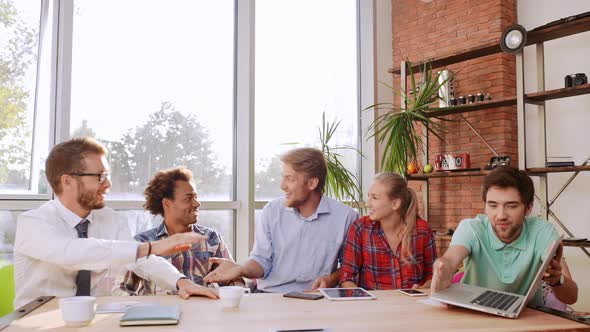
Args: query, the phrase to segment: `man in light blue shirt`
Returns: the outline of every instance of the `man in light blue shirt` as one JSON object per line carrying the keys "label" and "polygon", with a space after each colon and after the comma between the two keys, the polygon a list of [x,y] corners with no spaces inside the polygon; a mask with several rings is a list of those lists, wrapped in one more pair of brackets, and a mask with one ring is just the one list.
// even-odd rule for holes
{"label": "man in light blue shirt", "polygon": [[[461,281],[468,284],[525,295],[544,259],[552,260],[543,280],[551,286],[557,298],[564,303],[571,304],[577,301],[577,285],[571,278],[562,272],[565,261],[561,261],[562,251],[561,244],[555,257],[544,257],[548,246],[559,236],[554,226],[547,221],[534,217],[528,217],[532,208],[534,193],[533,182],[525,172],[511,167],[499,167],[484,178],[482,196],[485,203],[485,214],[478,215],[476,218],[463,220],[455,232],[448,251],[434,263],[431,291],[436,292],[449,286],[454,273],[462,261],[466,271]],[[539,304],[542,299],[540,291],[535,295],[535,303]]]}
{"label": "man in light blue shirt", "polygon": [[255,243],[249,259],[242,266],[221,258],[211,258],[211,262],[218,263],[219,267],[204,278],[205,282],[221,282],[242,277],[258,279],[257,284],[258,289],[265,292],[283,292],[300,291],[322,287],[335,287],[338,283],[340,270],[337,265],[345,235],[350,224],[358,218],[358,214],[351,208],[323,195],[327,170],[322,151],[310,148],[301,148],[290,151],[281,157],[282,164],[282,174],[281,189],[285,192],[284,196],[268,203],[264,208],[255,229]]}

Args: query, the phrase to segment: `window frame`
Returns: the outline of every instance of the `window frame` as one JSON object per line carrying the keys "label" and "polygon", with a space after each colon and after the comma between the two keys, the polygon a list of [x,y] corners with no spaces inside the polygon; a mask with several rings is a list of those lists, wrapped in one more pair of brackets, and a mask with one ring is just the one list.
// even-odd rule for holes
{"label": "window frame", "polygon": [[[201,210],[232,210],[234,214],[234,257],[239,261],[246,260],[254,240],[254,211],[264,206],[268,201],[255,201],[254,113],[255,13],[255,0],[234,0],[234,84],[233,131],[234,135],[233,170],[234,186],[230,201],[202,201]],[[49,137],[49,148],[70,137],[70,110],[74,0],[41,0],[41,20],[51,19],[51,26],[47,27],[50,32],[40,29],[40,33],[52,33],[51,51],[50,105],[44,105],[50,110]],[[377,90],[375,77],[377,70],[387,73],[386,68],[376,68],[375,39],[376,30],[375,17],[381,11],[376,6],[383,6],[379,1],[369,0],[356,0],[357,14],[357,66],[358,88],[357,95],[358,147],[367,158],[358,157],[357,163],[361,177],[361,192],[366,193],[366,187],[375,172],[375,143],[373,138],[366,138],[367,128],[376,116],[372,110],[360,113],[363,107],[375,103]],[[0,210],[25,210],[37,208],[54,197],[50,187],[47,194],[0,194]],[[117,210],[133,210],[142,209],[143,201],[107,200],[107,206]],[[33,146],[35,144],[37,123],[34,123]],[[35,113],[39,107],[35,96]],[[37,90],[40,83],[37,75]]]}
{"label": "window frame", "polygon": [[[55,104],[54,99],[56,88],[56,81],[54,78],[56,74],[57,60],[57,30],[59,5],[57,0],[40,0],[39,34],[38,38],[35,83],[35,92],[33,100],[33,113],[31,154],[30,161],[31,163],[29,171],[30,177],[30,188],[34,188],[39,181],[39,167],[34,161],[37,155],[37,149],[39,134],[39,127],[37,121],[39,109],[39,87],[43,78],[41,74],[41,68],[44,64],[45,56],[49,58],[47,66],[49,69],[49,82],[48,93],[49,97],[48,110],[50,119],[49,128],[48,149],[55,144],[54,136],[55,122],[53,118],[55,113]],[[49,186],[48,192],[44,194],[38,193],[30,189],[26,190],[11,190],[7,193],[0,193],[0,209],[11,210],[18,210],[12,207],[13,205],[23,201],[50,200],[54,194]],[[6,201],[13,201],[17,203],[5,204]],[[48,37],[50,42],[48,45],[44,43]],[[48,52],[47,56],[44,52]]]}

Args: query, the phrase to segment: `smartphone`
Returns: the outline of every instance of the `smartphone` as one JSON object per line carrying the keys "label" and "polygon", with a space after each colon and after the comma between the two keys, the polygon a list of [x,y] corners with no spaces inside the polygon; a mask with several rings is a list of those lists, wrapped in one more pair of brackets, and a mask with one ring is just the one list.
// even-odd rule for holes
{"label": "smartphone", "polygon": [[427,294],[423,292],[416,289],[398,289],[397,291],[409,296],[415,297],[420,296],[426,296]]}
{"label": "smartphone", "polygon": [[283,297],[294,298],[310,300],[315,300],[322,299],[324,296],[320,294],[305,293],[299,292],[291,292],[283,294]]}

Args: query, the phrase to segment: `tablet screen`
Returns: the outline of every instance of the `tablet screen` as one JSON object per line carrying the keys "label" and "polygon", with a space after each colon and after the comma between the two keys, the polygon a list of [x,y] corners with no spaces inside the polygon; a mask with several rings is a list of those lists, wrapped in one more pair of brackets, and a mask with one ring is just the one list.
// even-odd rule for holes
{"label": "tablet screen", "polygon": [[369,298],[374,297],[362,288],[334,288],[330,289],[326,288],[321,291],[327,296],[333,298]]}

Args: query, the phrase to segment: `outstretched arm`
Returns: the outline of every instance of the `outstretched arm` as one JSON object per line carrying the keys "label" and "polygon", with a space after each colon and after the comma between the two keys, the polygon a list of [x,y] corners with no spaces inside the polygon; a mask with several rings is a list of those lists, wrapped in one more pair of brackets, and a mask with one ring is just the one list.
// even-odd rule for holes
{"label": "outstretched arm", "polygon": [[264,270],[258,263],[253,260],[247,260],[245,264],[240,265],[228,259],[220,258],[210,258],[209,261],[212,264],[218,264],[217,268],[204,277],[203,281],[206,283],[227,282],[234,280],[241,277],[252,278],[260,278],[264,276]]}
{"label": "outstretched arm", "polygon": [[436,260],[433,266],[433,274],[432,281],[430,286],[431,290],[431,294],[449,287],[453,276],[463,259],[467,257],[469,253],[467,249],[460,245],[451,245],[442,257]]}
{"label": "outstretched arm", "polygon": [[179,233],[157,241],[149,242],[144,242],[139,245],[137,254],[137,258],[148,256],[148,253],[160,256],[170,255],[177,252],[189,250],[192,244],[196,244],[202,241],[207,241],[208,237],[203,235],[191,232],[187,232],[185,233]]}

